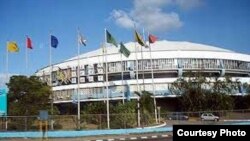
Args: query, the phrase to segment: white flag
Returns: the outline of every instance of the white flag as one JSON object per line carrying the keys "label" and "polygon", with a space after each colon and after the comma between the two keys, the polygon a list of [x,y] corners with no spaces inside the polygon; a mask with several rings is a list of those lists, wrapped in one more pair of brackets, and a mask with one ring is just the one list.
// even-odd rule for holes
{"label": "white flag", "polygon": [[85,40],[81,34],[79,34],[78,37],[78,41],[80,45],[82,45],[86,46],[86,38]]}

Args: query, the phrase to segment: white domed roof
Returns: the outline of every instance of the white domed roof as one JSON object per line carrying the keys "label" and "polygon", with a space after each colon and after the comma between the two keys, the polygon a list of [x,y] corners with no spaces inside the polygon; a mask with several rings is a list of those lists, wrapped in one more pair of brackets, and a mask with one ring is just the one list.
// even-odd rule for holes
{"label": "white domed roof", "polygon": [[151,44],[152,50],[163,50],[180,51],[208,51],[225,52],[232,52],[232,51],[216,47],[202,44],[194,43],[183,41],[182,42],[178,41],[172,41],[162,40],[164,41],[160,41],[153,43],[155,44]]}
{"label": "white domed roof", "polygon": [[[188,42],[184,41],[171,41],[163,40],[161,41],[156,41],[155,43],[151,44],[151,47],[152,51],[201,51],[220,52],[230,52],[232,53],[233,51],[212,46],[208,45],[201,44]],[[103,50],[104,49],[100,48],[99,49],[92,51],[80,55],[80,58],[103,55],[102,54]],[[135,52],[136,47],[141,48],[141,46],[137,43],[133,42],[129,42],[125,44],[124,44],[130,52]],[[114,54],[119,53],[119,48],[116,47],[110,44],[106,44],[108,52],[107,50],[108,55],[109,54]],[[149,49],[142,46],[143,52],[145,52],[149,51]],[[69,59],[67,61],[76,59],[78,57],[74,57]]]}

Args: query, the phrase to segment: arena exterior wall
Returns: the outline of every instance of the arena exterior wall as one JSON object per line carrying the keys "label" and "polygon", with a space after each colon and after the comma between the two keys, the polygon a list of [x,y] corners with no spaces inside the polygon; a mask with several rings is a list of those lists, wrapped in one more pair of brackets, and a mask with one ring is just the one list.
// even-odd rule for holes
{"label": "arena exterior wall", "polygon": [[[187,42],[168,41],[164,40],[162,41],[158,41],[151,45],[151,51],[147,48],[141,47],[138,43],[130,42],[124,45],[132,52],[128,58],[119,53],[119,48],[113,46],[109,44],[102,45],[108,49],[106,54],[102,48],[80,55],[80,71],[79,69],[80,82],[79,86],[80,90],[80,101],[101,101],[106,99],[106,89],[105,74],[106,60],[108,65],[108,74],[109,98],[112,100],[131,99],[136,98],[133,91],[138,91],[138,85],[140,90],[144,90],[153,92],[153,86],[155,90],[154,96],[157,98],[166,97],[176,97],[168,91],[171,84],[180,77],[183,77],[185,73],[200,73],[208,77],[220,77],[222,80],[225,76],[229,76],[234,80],[244,83],[250,83],[250,55],[240,53],[216,47],[206,45]],[[54,103],[74,102],[77,98],[76,90],[78,87],[77,72],[78,60],[77,62],[77,56],[62,62],[52,65],[52,80],[54,99]],[[43,81],[49,82],[50,76],[50,65],[36,72],[36,75],[40,77]],[[137,67],[136,66],[138,60],[138,81],[136,78]],[[244,94],[244,91],[240,90],[234,94]]]}

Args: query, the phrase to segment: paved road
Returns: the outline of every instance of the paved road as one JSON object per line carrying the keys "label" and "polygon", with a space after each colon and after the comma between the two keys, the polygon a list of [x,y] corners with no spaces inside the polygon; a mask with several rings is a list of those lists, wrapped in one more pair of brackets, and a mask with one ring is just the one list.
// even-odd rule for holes
{"label": "paved road", "polygon": [[[134,141],[172,141],[173,140],[172,137],[163,137],[165,138],[161,138],[153,139],[152,138],[146,139],[140,139]],[[117,139],[117,141],[118,141],[118,140]]]}
{"label": "paved road", "polygon": [[152,139],[146,140],[136,140],[139,141],[172,141],[172,138],[163,138],[161,139],[156,139],[150,140]]}
{"label": "paved road", "polygon": [[[80,138],[75,138],[59,139],[49,139],[43,141],[170,141],[174,140],[171,138],[173,137],[166,137],[164,138],[159,138],[151,139],[153,138],[145,139],[138,139],[134,140],[133,138],[133,140],[129,139],[121,140],[117,139],[111,140],[105,139],[91,140],[87,140]],[[0,139],[0,141],[42,141],[44,140],[40,139],[23,139],[17,138],[19,139],[15,138],[17,139]]]}
{"label": "paved road", "polygon": [[[89,137],[75,138],[50,138],[46,140],[44,138],[44,141],[133,141],[131,140],[136,141],[172,141],[172,133],[152,133],[150,134],[140,134],[124,135],[106,136]],[[22,138],[12,138],[6,139],[8,138],[2,139],[0,137],[0,141],[42,141],[42,139]]]}

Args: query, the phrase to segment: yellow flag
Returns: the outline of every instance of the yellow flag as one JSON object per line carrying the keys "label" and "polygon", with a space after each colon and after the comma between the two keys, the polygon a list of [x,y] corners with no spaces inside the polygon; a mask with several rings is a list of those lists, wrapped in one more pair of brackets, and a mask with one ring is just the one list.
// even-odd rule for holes
{"label": "yellow flag", "polygon": [[11,52],[18,52],[19,50],[18,46],[16,42],[8,42],[7,47],[8,51]]}
{"label": "yellow flag", "polygon": [[142,46],[146,46],[145,42],[144,41],[140,35],[136,30],[135,32],[135,40]]}

